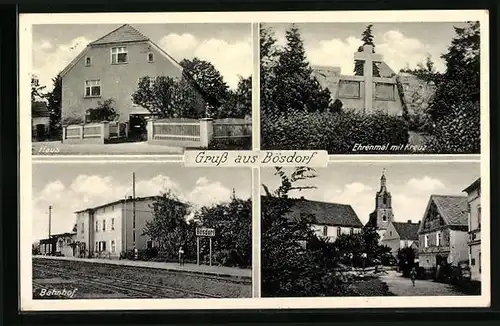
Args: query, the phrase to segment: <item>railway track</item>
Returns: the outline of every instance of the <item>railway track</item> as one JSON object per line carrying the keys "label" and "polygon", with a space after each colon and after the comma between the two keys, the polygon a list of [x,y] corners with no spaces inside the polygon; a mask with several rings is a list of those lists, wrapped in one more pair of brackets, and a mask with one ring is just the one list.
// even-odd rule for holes
{"label": "railway track", "polygon": [[[164,275],[179,275],[179,274],[192,276],[194,277],[217,281],[218,282],[222,282],[236,284],[251,285],[252,281],[251,278],[245,277],[237,277],[223,276],[213,275],[188,271],[180,271],[163,269],[143,267],[144,266],[137,266],[121,265],[118,267],[131,271],[146,271],[150,272],[154,270],[155,271],[160,271]],[[48,266],[53,266],[57,267],[58,265],[55,261],[51,261],[45,260],[43,265]],[[109,267],[114,267],[115,265],[103,263],[98,264],[103,265]],[[97,263],[93,266],[99,266]],[[92,264],[91,262],[86,264]]]}
{"label": "railway track", "polygon": [[[91,275],[73,270],[43,264],[33,263],[34,270],[44,276],[52,276],[80,280],[87,284],[111,290],[115,292],[117,291],[133,298],[220,298],[220,296],[213,294],[189,290],[177,287],[167,286],[155,284],[150,284],[134,280],[121,278],[99,274],[97,275]],[[34,288],[43,288],[44,286],[35,281],[33,284]]]}

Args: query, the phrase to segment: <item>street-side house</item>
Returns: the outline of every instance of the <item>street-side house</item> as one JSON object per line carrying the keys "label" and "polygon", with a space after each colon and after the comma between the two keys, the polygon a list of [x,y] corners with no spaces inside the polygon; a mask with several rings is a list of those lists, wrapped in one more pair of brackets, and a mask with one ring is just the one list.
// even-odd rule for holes
{"label": "street-side house", "polygon": [[43,101],[36,101],[32,103],[32,139],[35,141],[41,141],[46,140],[49,135],[50,115],[49,111],[47,107],[47,103]]}
{"label": "street-side house", "polygon": [[[114,99],[114,109],[119,115],[118,121],[128,122],[131,127],[130,132],[142,132],[146,127],[145,121],[152,115],[148,110],[133,104],[132,95],[137,89],[139,81],[142,77],[154,78],[158,76],[164,76],[176,79],[185,79],[192,88],[193,92],[199,100],[196,109],[199,113],[204,111],[204,97],[202,91],[192,78],[173,57],[144,35],[130,25],[125,24],[91,43],[68,64],[61,72],[62,82],[62,118],[63,124],[67,117],[84,120],[89,109],[95,109],[99,103],[109,99]],[[135,130],[134,126],[138,126],[140,130]]]}
{"label": "street-side house", "polygon": [[402,222],[390,222],[384,235],[381,242],[382,244],[391,248],[391,254],[395,257],[397,257],[398,251],[403,248],[410,247],[418,251],[418,231],[420,222],[416,223],[412,223],[409,219],[406,223]]}
{"label": "street-side house", "polygon": [[431,195],[421,223],[418,231],[419,237],[419,264],[428,272],[433,272],[433,270],[445,264],[450,264],[456,266],[461,262],[468,259],[469,254],[468,245],[468,201],[466,196],[455,196]]}
{"label": "street-side house", "polygon": [[74,244],[76,241],[76,233],[64,233],[52,235],[48,238],[40,240],[39,245],[40,253],[43,255],[50,255],[70,257],[74,257]]}
{"label": "street-side house", "polygon": [[142,249],[151,248],[154,242],[142,233],[147,221],[153,220],[153,212],[152,205],[160,196],[150,196],[148,197],[136,197],[135,200],[131,197],[125,198],[98,206],[88,208],[75,212],[77,223],[76,227],[77,231],[77,257],[100,257],[115,258],[119,257],[121,252],[133,250],[133,248]]}
{"label": "street-side house", "polygon": [[333,242],[342,234],[351,234],[360,233],[363,227],[363,225],[359,219],[353,208],[349,205],[309,200],[302,198],[298,199],[292,199],[294,202],[288,218],[296,220],[303,216],[310,215],[313,219],[311,223],[313,229],[318,236],[327,238],[329,241]]}
{"label": "street-side house", "polygon": [[469,237],[468,241],[469,251],[469,263],[471,271],[471,279],[475,281],[481,281],[481,180],[479,178],[470,185],[463,191],[467,193],[468,209],[468,219],[469,223],[468,226]]}

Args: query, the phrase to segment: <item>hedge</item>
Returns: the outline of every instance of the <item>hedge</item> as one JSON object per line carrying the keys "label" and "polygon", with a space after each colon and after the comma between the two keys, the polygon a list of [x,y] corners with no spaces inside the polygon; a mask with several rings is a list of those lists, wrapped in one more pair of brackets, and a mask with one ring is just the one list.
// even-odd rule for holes
{"label": "hedge", "polygon": [[434,126],[433,135],[435,137],[426,144],[427,148],[430,152],[444,154],[480,154],[480,106],[478,101],[474,103],[466,103],[459,105],[450,107],[447,115],[437,121]]}
{"label": "hedge", "polygon": [[[266,150],[326,150],[331,154],[358,153],[362,154],[375,153],[382,153],[386,151],[370,151],[354,152],[352,150],[355,144],[366,145],[403,145],[408,143],[409,135],[408,123],[401,117],[393,116],[380,112],[370,114],[358,113],[349,111],[340,113],[322,112],[300,112],[275,114],[270,116],[263,115],[261,121],[261,138],[262,148]],[[387,151],[394,154],[399,151]]]}

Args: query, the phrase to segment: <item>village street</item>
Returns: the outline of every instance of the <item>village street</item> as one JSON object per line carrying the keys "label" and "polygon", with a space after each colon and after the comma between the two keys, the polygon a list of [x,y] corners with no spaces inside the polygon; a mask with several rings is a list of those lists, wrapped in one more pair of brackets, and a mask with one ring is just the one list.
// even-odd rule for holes
{"label": "village street", "polygon": [[431,280],[416,280],[415,287],[413,287],[410,279],[402,277],[395,271],[388,271],[388,274],[383,275],[379,278],[387,284],[389,292],[390,292],[397,296],[450,296],[465,295],[455,290],[452,285],[435,282]]}

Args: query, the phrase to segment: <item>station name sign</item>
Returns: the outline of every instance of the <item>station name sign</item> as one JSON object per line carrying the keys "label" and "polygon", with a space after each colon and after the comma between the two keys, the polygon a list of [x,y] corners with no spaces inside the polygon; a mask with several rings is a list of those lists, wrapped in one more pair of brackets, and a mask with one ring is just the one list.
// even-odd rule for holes
{"label": "station name sign", "polygon": [[196,236],[201,237],[214,237],[215,235],[215,229],[213,228],[198,227],[200,228],[196,228]]}

